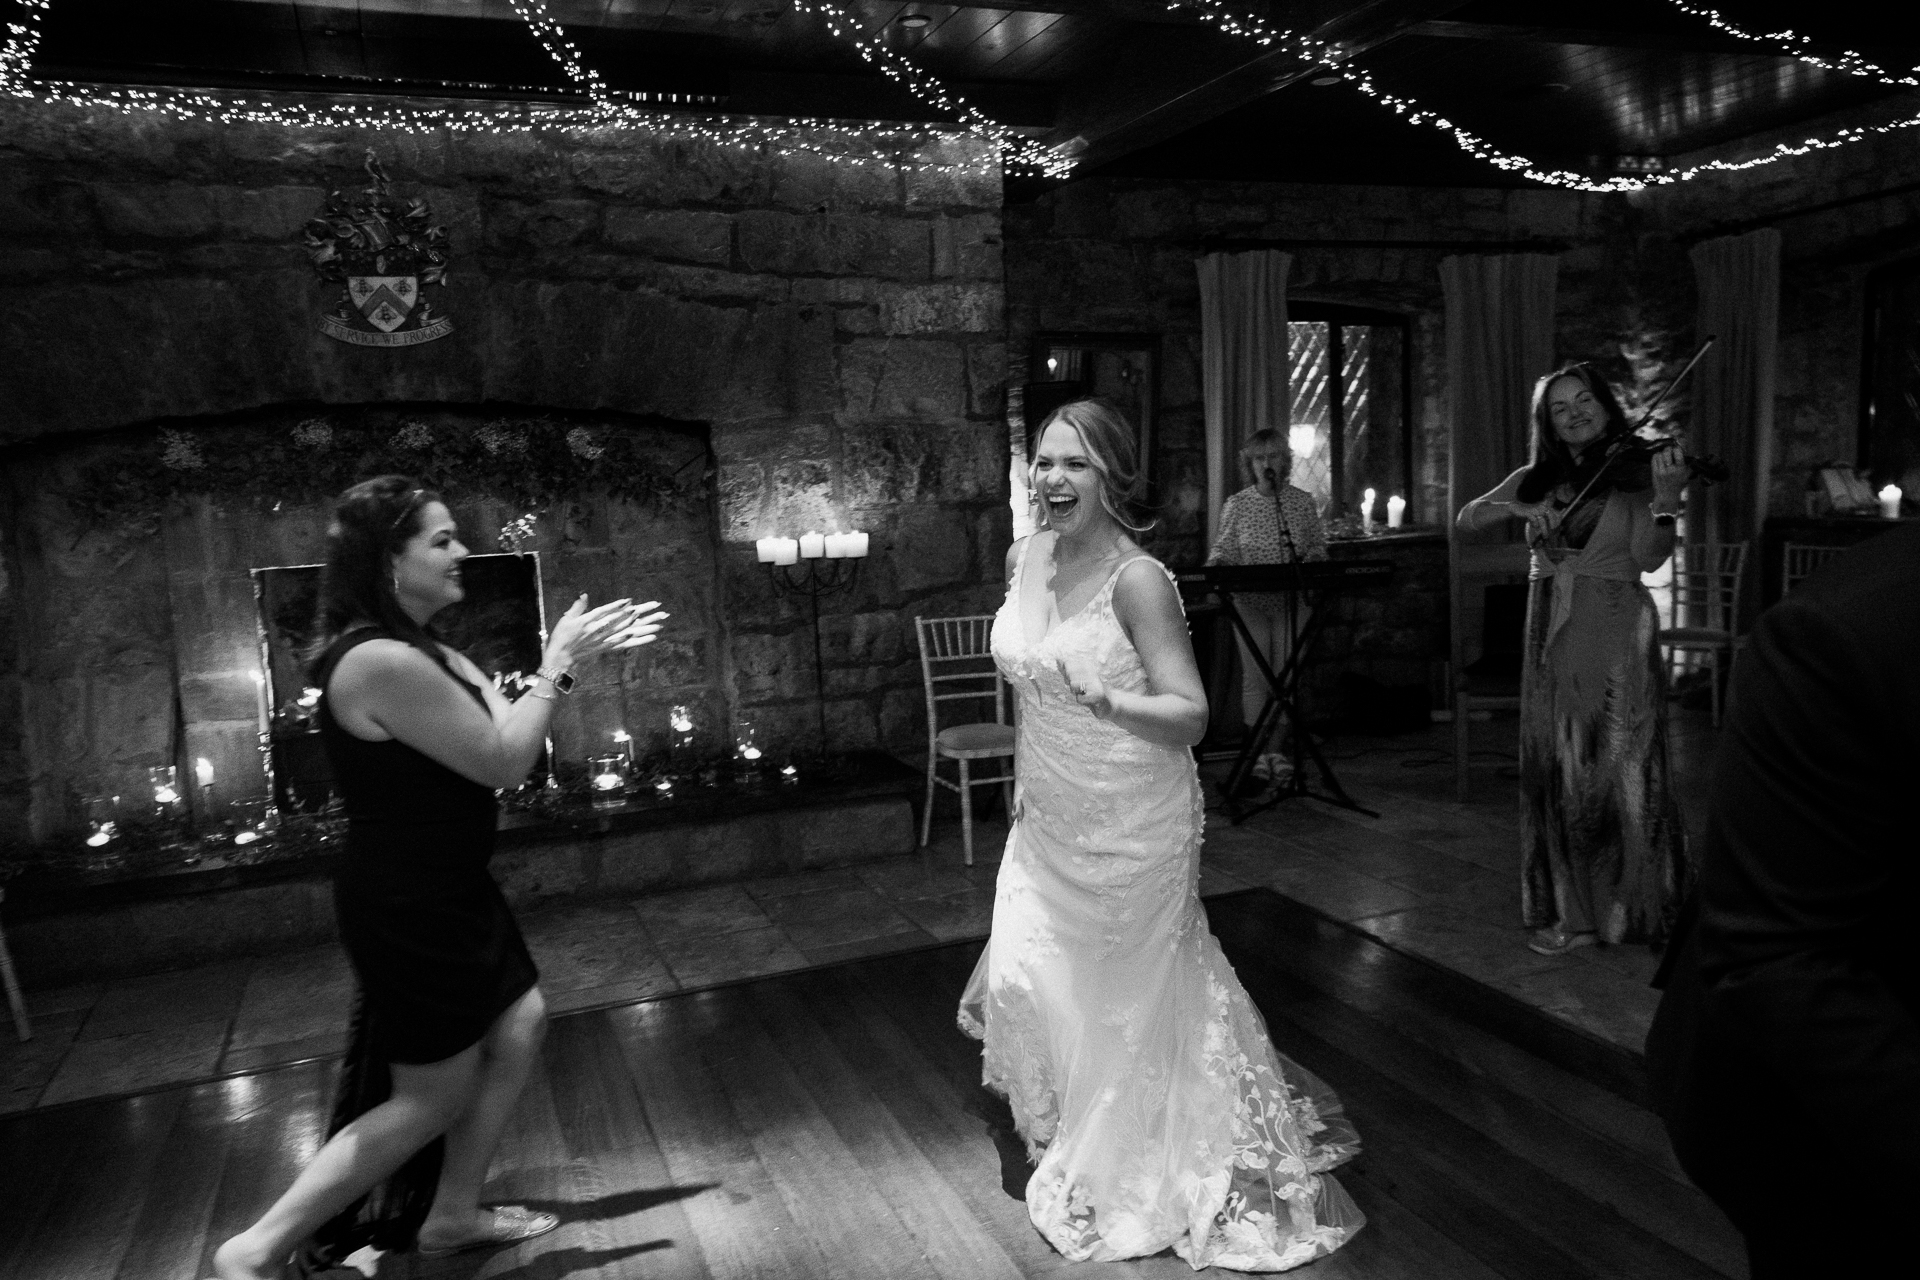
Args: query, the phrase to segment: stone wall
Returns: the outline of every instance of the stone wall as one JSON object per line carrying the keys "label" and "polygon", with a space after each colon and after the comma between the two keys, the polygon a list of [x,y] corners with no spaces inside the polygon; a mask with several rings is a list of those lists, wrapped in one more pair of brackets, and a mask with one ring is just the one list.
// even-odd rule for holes
{"label": "stone wall", "polygon": [[[1551,190],[1444,189],[1261,183],[1184,183],[1091,179],[1069,184],[1031,203],[1006,209],[1009,378],[1015,386],[1029,379],[1026,354],[1034,332],[1075,330],[1153,333],[1162,337],[1162,382],[1154,468],[1164,506],[1154,548],[1179,564],[1203,559],[1205,477],[1199,301],[1195,264],[1211,239],[1358,243],[1292,247],[1289,299],[1365,306],[1406,314],[1412,322],[1415,380],[1412,522],[1444,524],[1448,457],[1440,258],[1493,242],[1550,240],[1568,243],[1559,278],[1560,355],[1607,360],[1619,377],[1636,377],[1628,354],[1648,322],[1670,329],[1669,307],[1644,295],[1637,212],[1622,202]],[[1405,247],[1377,247],[1381,241],[1407,242]]]}
{"label": "stone wall", "polygon": [[[716,612],[730,627],[721,664],[734,706],[757,705],[773,736],[811,746],[812,648],[802,606],[776,593],[753,557],[754,537],[836,526],[870,529],[873,552],[854,591],[822,601],[830,732],[837,747],[912,746],[923,730],[911,616],[979,611],[993,601],[1007,539],[1000,182],[988,148],[940,130],[817,134],[816,146],[895,147],[907,163],[859,165],[807,153],[785,156],[613,130],[492,136],[219,126],[5,102],[0,115],[0,446],[13,473],[29,440],[52,449],[116,427],[282,405],[497,405],[654,415],[706,428],[715,460]],[[83,529],[12,484],[0,512],[0,630],[0,735],[0,841],[48,840],[72,823],[71,809],[35,790],[80,736],[127,768],[161,762],[146,725],[175,720],[175,655],[196,637],[160,604],[179,538],[170,536],[90,559]],[[400,196],[425,198],[452,233],[452,267],[441,310],[455,322],[451,337],[398,350],[353,348],[320,335],[316,323],[338,290],[315,279],[297,236],[330,189],[361,186],[367,148],[376,148]],[[47,597],[38,570],[61,529],[62,572],[91,584],[83,627],[98,630],[100,663],[83,672],[54,672],[14,628]],[[47,712],[55,679],[83,681],[88,715]],[[613,521],[608,538],[637,552],[644,532]],[[215,515],[181,513],[171,528],[190,531]]]}

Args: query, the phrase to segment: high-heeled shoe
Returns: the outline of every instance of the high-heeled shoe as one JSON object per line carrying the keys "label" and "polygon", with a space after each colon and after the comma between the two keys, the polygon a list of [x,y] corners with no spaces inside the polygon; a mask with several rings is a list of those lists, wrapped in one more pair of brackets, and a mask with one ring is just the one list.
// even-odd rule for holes
{"label": "high-heeled shoe", "polygon": [[1577,948],[1597,944],[1597,933],[1590,931],[1568,932],[1557,925],[1535,931],[1527,943],[1528,949],[1543,956],[1557,956]]}
{"label": "high-heeled shoe", "polygon": [[498,1247],[519,1243],[548,1233],[556,1229],[560,1220],[553,1214],[511,1205],[491,1206],[495,1231],[491,1235],[440,1247],[430,1247],[416,1243],[415,1251],[421,1258],[438,1258],[476,1249]]}

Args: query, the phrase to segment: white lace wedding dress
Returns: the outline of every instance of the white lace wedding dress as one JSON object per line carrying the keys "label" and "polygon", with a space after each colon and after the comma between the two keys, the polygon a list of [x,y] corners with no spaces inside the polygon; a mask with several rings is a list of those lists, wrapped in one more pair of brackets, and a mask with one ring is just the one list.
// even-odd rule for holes
{"label": "white lace wedding dress", "polygon": [[960,1028],[984,1043],[984,1082],[1009,1098],[1017,1126],[1038,1164],[1025,1193],[1031,1220],[1056,1249],[1072,1260],[1112,1260],[1149,1255],[1170,1247],[1193,1266],[1259,1271],[1292,1268],[1337,1248],[1365,1223],[1362,1213],[1327,1171],[1355,1155],[1360,1141],[1331,1089],[1274,1050],[1258,1013],[1210,932],[1197,890],[1204,803],[1191,752],[1155,745],[1097,718],[1072,700],[1058,666],[1067,652],[1093,658],[1109,688],[1144,692],[1146,672],[1113,611],[1113,593],[1124,563],[1080,612],[1060,622],[1049,587],[1054,534],[1044,531],[1024,542],[1012,586],[993,626],[992,653],[1017,693],[1016,817],[999,873],[990,940],[961,1001]]}

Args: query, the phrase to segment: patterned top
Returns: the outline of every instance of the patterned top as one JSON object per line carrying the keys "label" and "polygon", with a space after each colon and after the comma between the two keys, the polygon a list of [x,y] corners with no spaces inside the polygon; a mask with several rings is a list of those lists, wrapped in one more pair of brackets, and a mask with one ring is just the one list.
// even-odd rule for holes
{"label": "patterned top", "polygon": [[[1254,485],[1230,495],[1223,505],[1218,538],[1206,563],[1238,565],[1288,563],[1290,559],[1273,500],[1261,494]],[[1311,496],[1296,486],[1288,485],[1280,488],[1278,509],[1301,560],[1312,561],[1329,559],[1323,526]],[[1278,613],[1285,606],[1285,597],[1276,593],[1235,592],[1237,604]]]}
{"label": "patterned top", "polygon": [[[1287,563],[1292,559],[1275,513],[1275,503],[1251,486],[1229,496],[1222,508],[1218,539],[1207,563],[1237,565]],[[1301,560],[1316,561],[1329,559],[1323,526],[1310,494],[1290,484],[1280,490],[1279,512]]]}

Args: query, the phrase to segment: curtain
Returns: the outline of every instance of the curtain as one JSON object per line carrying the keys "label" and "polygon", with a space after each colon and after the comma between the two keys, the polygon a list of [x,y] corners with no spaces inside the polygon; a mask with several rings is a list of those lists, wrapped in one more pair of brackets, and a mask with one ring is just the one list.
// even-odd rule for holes
{"label": "curtain", "polygon": [[1695,371],[1688,448],[1692,453],[1718,455],[1731,469],[1730,481],[1714,488],[1693,484],[1688,495],[1688,527],[1697,536],[1725,543],[1757,538],[1767,511],[1772,469],[1774,398],[1780,286],[1779,279],[1780,233],[1767,227],[1744,235],[1705,240],[1691,249],[1698,299],[1696,336],[1718,338]]}
{"label": "curtain", "polygon": [[1440,261],[1446,316],[1446,367],[1450,421],[1449,522],[1463,504],[1489,490],[1526,461],[1529,429],[1528,411],[1533,382],[1554,368],[1554,319],[1558,258],[1552,254],[1451,256]]}
{"label": "curtain", "polygon": [[1250,434],[1269,425],[1286,432],[1290,424],[1286,285],[1292,255],[1267,250],[1237,254],[1211,254],[1197,260],[1202,318],[1202,367],[1207,477],[1206,535],[1210,547],[1216,538],[1222,504],[1239,486],[1238,451]]}

